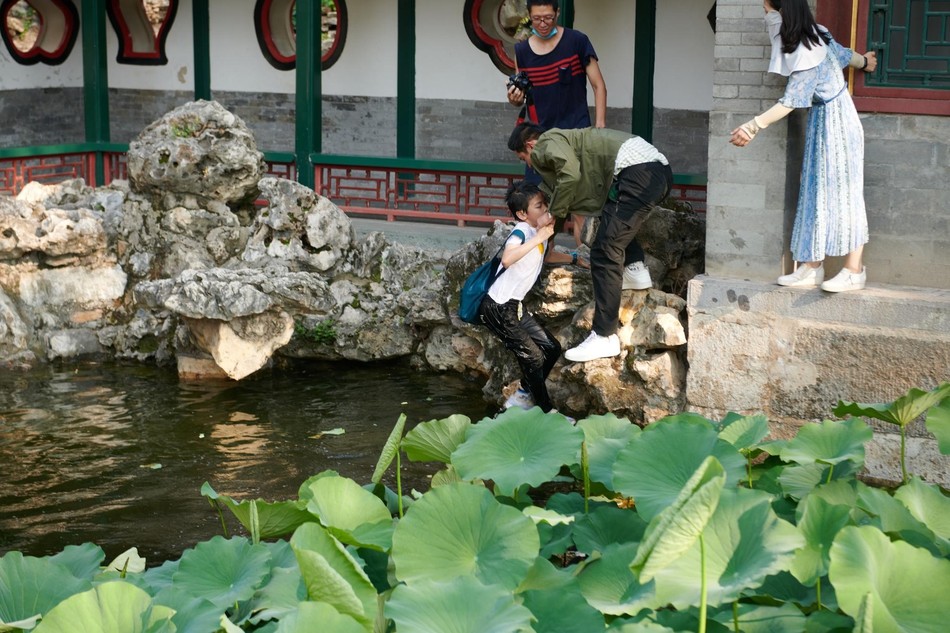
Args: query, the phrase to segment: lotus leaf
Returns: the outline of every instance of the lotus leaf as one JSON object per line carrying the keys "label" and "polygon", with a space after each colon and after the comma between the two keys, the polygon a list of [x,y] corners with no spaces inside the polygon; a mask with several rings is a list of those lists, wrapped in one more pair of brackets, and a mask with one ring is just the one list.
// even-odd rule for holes
{"label": "lotus leaf", "polygon": [[154,604],[166,606],[174,610],[175,614],[172,618],[172,622],[176,627],[176,633],[205,633],[209,631],[215,631],[220,619],[225,612],[227,608],[217,606],[202,598],[197,598],[184,592],[179,589],[167,588],[156,594],[153,599]]}
{"label": "lotus leaf", "polygon": [[571,515],[563,515],[553,511],[532,505],[523,509],[522,513],[529,518],[536,524],[545,523],[552,526],[559,525],[568,525],[574,522],[575,517]]}
{"label": "lotus leaf", "polygon": [[716,457],[708,456],[685,485],[673,503],[650,521],[631,566],[641,583],[651,580],[658,571],[674,561],[693,546],[716,509],[725,481],[725,472]]}
{"label": "lotus leaf", "polygon": [[616,506],[602,506],[596,508],[589,513],[578,518],[573,529],[573,538],[578,550],[589,554],[596,551],[603,552],[608,545],[623,543],[639,543],[643,536],[647,525],[637,513],[622,509]]}
{"label": "lotus leaf", "polygon": [[[766,577],[787,568],[795,550],[805,542],[796,527],[777,517],[771,507],[772,497],[762,491],[724,488],[716,511],[703,531],[709,604],[713,606],[737,599],[743,591],[756,588],[762,584]],[[695,543],[684,555],[655,574],[656,598],[655,607],[672,604],[678,609],[699,604],[701,589],[701,560],[699,543]]]}
{"label": "lotus leaf", "polygon": [[237,501],[228,496],[217,493],[207,481],[201,486],[201,494],[226,506],[245,528],[250,532],[252,527],[252,505],[256,507],[256,532],[260,539],[268,539],[283,536],[291,533],[300,525],[309,521],[314,521],[315,517],[306,511],[306,503],[299,501],[291,501],[269,502],[262,500],[253,500]]}
{"label": "lotus leaf", "polygon": [[550,560],[538,556],[521,585],[516,589],[516,593],[521,593],[532,590],[545,590],[568,586],[573,583],[574,579],[571,572],[554,566]]}
{"label": "lotus leaf", "polygon": [[853,462],[847,461],[834,466],[826,465],[818,462],[802,465],[793,464],[785,467],[779,477],[783,493],[796,500],[803,499],[818,487],[838,480],[851,481],[855,472],[859,469],[859,465]]}
{"label": "lotus leaf", "polygon": [[616,620],[606,629],[607,633],[679,633],[678,631],[649,620],[630,621]]}
{"label": "lotus leaf", "polygon": [[100,572],[105,555],[101,547],[91,543],[85,543],[79,546],[70,545],[65,547],[61,552],[47,558],[50,562],[62,565],[68,569],[76,578],[85,579],[91,579]]}
{"label": "lotus leaf", "polygon": [[861,623],[866,619],[871,620],[874,633],[944,632],[947,626],[947,592],[950,587],[950,560],[936,558],[926,551],[899,541],[894,543],[883,533],[871,526],[848,526],[839,533],[832,547],[829,576],[836,590],[840,608]]}
{"label": "lotus leaf", "polygon": [[150,596],[143,590],[129,583],[117,581],[103,584],[72,596],[61,602],[47,614],[35,629],[33,633],[75,633],[79,631],[94,631],[98,633],[174,633],[175,628],[171,621],[174,611],[167,607],[153,604]]}
{"label": "lotus leaf", "polygon": [[859,483],[857,506],[874,519],[870,522],[886,533],[893,534],[907,531],[918,532],[929,538],[934,538],[933,532],[912,514],[906,505],[886,491]]}
{"label": "lotus leaf", "polygon": [[481,421],[469,430],[465,441],[452,454],[452,464],[463,479],[492,479],[501,491],[511,495],[521,485],[539,486],[557,475],[562,465],[568,465],[577,461],[584,433],[569,423],[562,415],[543,412],[536,407],[528,411],[513,407],[495,419]]}
{"label": "lotus leaf", "polygon": [[532,613],[525,607],[517,604],[509,589],[496,585],[484,585],[471,576],[460,576],[449,580],[437,581],[420,579],[409,584],[396,587],[385,607],[385,614],[395,622],[397,630],[418,633],[507,633],[531,632]]}
{"label": "lotus leaf", "polygon": [[862,420],[855,418],[842,421],[825,420],[821,424],[811,423],[804,425],[795,437],[785,446],[781,453],[781,459],[805,465],[816,463],[833,465],[849,460],[859,466],[863,464],[865,455],[864,444],[871,439],[873,432]]}
{"label": "lotus leaf", "polygon": [[855,628],[855,621],[848,616],[828,610],[820,610],[812,613],[808,616],[804,630],[804,633],[858,633],[863,629]]}
{"label": "lotus leaf", "polygon": [[944,552],[950,551],[950,500],[935,486],[925,483],[921,478],[914,476],[894,493],[895,498],[908,508],[911,514],[922,523],[941,541]]}
{"label": "lotus leaf", "polygon": [[830,548],[838,532],[850,522],[850,507],[841,505],[831,505],[821,498],[810,494],[800,506],[804,508],[802,518],[798,525],[801,532],[805,539],[805,545],[796,552],[790,568],[791,573],[806,586],[813,586],[822,577],[827,574]]}
{"label": "lotus leaf", "polygon": [[364,633],[365,627],[348,615],[339,613],[331,605],[324,603],[307,601],[300,603],[295,611],[281,620],[280,624],[276,629],[275,633]]}
{"label": "lotus leaf", "polygon": [[383,475],[397,455],[407,419],[405,414],[401,414],[397,421],[384,446],[371,479],[372,483],[376,484],[380,483]]}
{"label": "lotus leaf", "polygon": [[467,430],[472,426],[469,418],[463,415],[452,415],[447,418],[420,423],[407,433],[402,443],[402,447],[409,459],[413,461],[436,461],[449,464],[452,452],[464,441]]}
{"label": "lotus leaf", "polygon": [[38,615],[45,615],[59,603],[73,595],[88,589],[91,585],[90,580],[74,577],[68,568],[51,560],[32,557],[25,557],[19,552],[9,552],[0,559],[0,625],[28,621]]}
{"label": "lotus leaf", "polygon": [[197,544],[195,548],[184,552],[177,570],[173,575],[173,586],[196,597],[204,598],[219,607],[228,607],[236,602],[250,599],[262,584],[270,569],[271,555],[263,545],[251,545],[246,538],[225,539],[219,535],[207,541]]}
{"label": "lotus leaf", "polygon": [[[744,633],[802,633],[807,617],[793,605],[787,604],[775,607],[750,604],[739,604],[737,617],[740,631]],[[721,610],[711,617],[731,629],[734,622],[734,614],[731,608]]]}
{"label": "lotus leaf", "polygon": [[601,483],[609,489],[613,491],[613,466],[619,453],[629,442],[631,438],[641,432],[639,427],[632,424],[626,418],[617,418],[613,413],[601,416],[593,416],[579,421],[577,426],[584,431],[587,448],[589,469],[589,476],[591,480]]}
{"label": "lotus leaf", "polygon": [[322,526],[315,524],[305,524],[296,531],[291,540],[307,590],[307,597],[311,600],[329,603],[338,611],[349,615],[371,630],[378,606],[376,590],[360,565],[338,540]]}
{"label": "lotus leaf", "polygon": [[926,428],[937,438],[939,451],[945,455],[950,454],[950,396],[939,404],[930,409],[927,413],[926,422]]}
{"label": "lotus leaf", "polygon": [[522,594],[524,604],[537,619],[532,628],[535,633],[587,633],[604,629],[604,615],[588,604],[581,592],[577,580],[572,578],[570,583],[553,588],[529,590]]}
{"label": "lotus leaf", "polygon": [[271,577],[267,584],[259,590],[252,600],[249,609],[254,614],[251,618],[251,622],[255,624],[264,621],[274,619],[278,620],[295,611],[299,602],[306,600],[307,594],[299,566],[295,561],[293,568],[276,567],[272,571]]}
{"label": "lotus leaf", "polygon": [[665,418],[649,426],[641,433],[633,437],[628,445],[620,452],[614,467],[613,479],[616,490],[635,499],[637,510],[646,521],[650,521],[677,498],[683,488],[706,458],[711,455],[716,457],[725,471],[727,484],[735,484],[744,476],[746,460],[730,443],[720,440],[714,426],[708,420],[698,421],[695,415]]}
{"label": "lotus leaf", "polygon": [[653,581],[641,585],[630,568],[630,563],[635,557],[638,545],[634,543],[608,545],[600,557],[583,564],[578,574],[578,581],[583,595],[590,605],[604,614],[613,615],[635,615],[642,609],[655,604]]}
{"label": "lotus leaf", "polygon": [[758,448],[759,443],[769,434],[769,427],[767,418],[761,414],[746,416],[740,416],[736,414],[731,414],[724,419],[719,434],[720,439],[727,441],[741,451],[747,451]]}
{"label": "lotus leaf", "polygon": [[308,511],[319,518],[321,524],[328,528],[338,538],[345,542],[360,546],[371,547],[385,551],[389,549],[391,544],[392,518],[386,505],[377,497],[350,479],[341,477],[323,477],[311,483],[310,488],[311,497],[307,504]]}
{"label": "lotus leaf", "polygon": [[842,401],[832,410],[837,417],[843,417],[847,415],[868,417],[896,424],[902,428],[909,424],[928,410],[950,396],[950,383],[944,383],[929,392],[914,388],[909,390],[907,394],[890,403],[871,404]]}
{"label": "lotus leaf", "polygon": [[452,484],[431,490],[416,501],[396,527],[393,537],[392,555],[397,578],[408,583],[424,580],[446,581],[459,576],[473,575],[486,585],[497,584],[512,590],[524,579],[539,552],[540,540],[533,522],[516,509],[500,504],[486,488],[467,484]]}

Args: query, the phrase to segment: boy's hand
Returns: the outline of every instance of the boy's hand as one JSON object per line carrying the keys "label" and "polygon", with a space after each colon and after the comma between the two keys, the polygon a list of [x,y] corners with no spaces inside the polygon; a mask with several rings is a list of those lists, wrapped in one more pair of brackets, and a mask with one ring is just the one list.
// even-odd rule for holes
{"label": "boy's hand", "polygon": [[539,227],[537,235],[544,241],[549,240],[554,234],[554,227],[552,223]]}

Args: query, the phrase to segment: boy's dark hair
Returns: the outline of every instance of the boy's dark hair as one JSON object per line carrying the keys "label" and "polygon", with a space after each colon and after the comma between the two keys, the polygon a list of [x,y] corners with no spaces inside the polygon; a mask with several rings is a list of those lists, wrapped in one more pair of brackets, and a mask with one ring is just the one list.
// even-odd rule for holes
{"label": "boy's dark hair", "polygon": [[512,132],[508,141],[508,148],[514,152],[524,152],[527,142],[538,138],[544,133],[545,129],[534,123],[525,122],[517,125]]}
{"label": "boy's dark hair", "polygon": [[523,180],[519,180],[512,183],[507,190],[505,199],[508,207],[513,216],[517,219],[517,212],[526,210],[531,199],[538,195],[545,196],[538,186]]}
{"label": "boy's dark hair", "polygon": [[559,4],[558,0],[527,0],[527,9],[530,13],[530,9],[534,6],[551,6],[553,11],[556,13],[559,11]]}

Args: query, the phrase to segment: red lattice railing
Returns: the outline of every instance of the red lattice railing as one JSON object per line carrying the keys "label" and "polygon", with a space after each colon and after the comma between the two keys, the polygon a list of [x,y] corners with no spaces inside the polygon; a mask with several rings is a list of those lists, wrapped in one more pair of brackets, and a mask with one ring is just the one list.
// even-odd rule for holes
{"label": "red lattice railing", "polygon": [[[51,184],[74,178],[82,178],[91,186],[96,186],[95,167],[95,152],[77,152],[69,153],[9,158],[0,158],[0,194],[16,196],[28,182],[37,182]],[[127,177],[126,155],[122,152],[104,152],[104,186],[113,180]]]}

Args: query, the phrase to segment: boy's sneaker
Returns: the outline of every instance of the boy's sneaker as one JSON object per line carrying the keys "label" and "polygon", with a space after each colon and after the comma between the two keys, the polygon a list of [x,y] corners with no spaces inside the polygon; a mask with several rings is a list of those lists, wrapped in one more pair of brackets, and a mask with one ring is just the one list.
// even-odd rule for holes
{"label": "boy's sneaker", "polygon": [[639,261],[626,266],[623,273],[622,290],[630,289],[641,290],[652,288],[652,282],[649,271],[643,261]]}
{"label": "boy's sneaker", "polygon": [[823,264],[816,267],[811,267],[806,264],[802,264],[791,274],[780,276],[777,281],[778,285],[789,287],[795,287],[810,288],[820,286],[824,278],[824,273]]}
{"label": "boy's sneaker", "polygon": [[570,361],[579,362],[585,362],[591,360],[616,356],[620,354],[621,350],[619,338],[615,333],[609,336],[601,336],[592,331],[586,340],[575,347],[570,349],[565,352],[565,358]]}
{"label": "boy's sneaker", "polygon": [[861,273],[853,273],[845,267],[833,278],[821,284],[821,289],[827,292],[839,292],[864,289],[866,282],[866,268],[862,267]]}
{"label": "boy's sneaker", "polygon": [[504,404],[504,408],[507,409],[514,407],[518,407],[527,410],[535,406],[534,400],[531,394],[520,388],[508,398]]}

